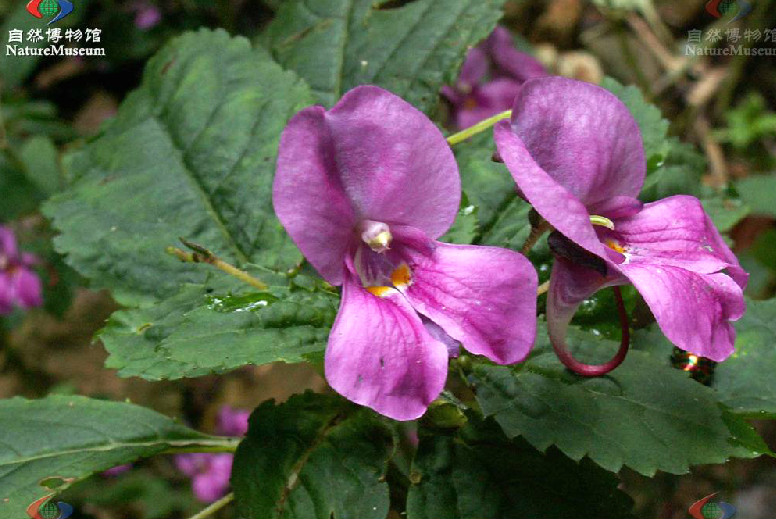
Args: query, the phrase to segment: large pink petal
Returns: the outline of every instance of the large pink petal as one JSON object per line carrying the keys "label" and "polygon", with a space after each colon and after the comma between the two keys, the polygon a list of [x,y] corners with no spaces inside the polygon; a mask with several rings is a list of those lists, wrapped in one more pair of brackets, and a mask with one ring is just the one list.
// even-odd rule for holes
{"label": "large pink petal", "polygon": [[535,162],[554,179],[588,207],[616,196],[637,197],[642,187],[646,170],[646,164],[641,135],[637,123],[625,105],[611,93],[596,85],[561,77],[545,77],[527,81],[516,98],[512,116],[512,129],[521,140]]}
{"label": "large pink petal", "polygon": [[[358,217],[392,224],[409,225],[422,230],[432,239],[442,235],[454,221],[460,202],[460,181],[457,165],[452,152],[441,132],[424,114],[396,95],[374,86],[359,86],[348,92],[324,117],[331,132],[334,161],[343,186],[352,201]],[[322,193],[317,200],[326,201]]]}
{"label": "large pink petal", "polygon": [[409,246],[402,251],[412,274],[412,282],[404,291],[413,307],[440,326],[450,337],[462,343],[463,347],[473,353],[483,355],[498,363],[509,364],[523,360],[532,348],[536,333],[536,301],[537,275],[531,263],[523,256],[513,251],[495,247],[444,244],[436,242],[426,249]]}
{"label": "large pink petal", "polygon": [[540,215],[544,217],[555,229],[587,250],[603,258],[608,257],[604,247],[601,243],[590,221],[588,211],[581,201],[564,186],[551,176],[536,163],[521,139],[513,131],[508,121],[501,121],[495,126],[494,135],[498,151],[516,182],[519,189]]}
{"label": "large pink petal", "polygon": [[619,268],[639,291],[650,308],[665,336],[677,346],[692,353],[722,362],[734,351],[735,330],[731,323],[741,317],[746,309],[741,287],[724,273],[701,274],[671,265],[642,263],[621,264]]}
{"label": "large pink petal", "polygon": [[276,214],[290,236],[308,260],[328,282],[338,286],[342,282],[343,258],[352,244],[354,227],[356,223],[354,211],[342,185],[342,181],[336,164],[333,139],[325,121],[325,110],[321,107],[316,106],[305,109],[294,116],[285,128],[281,137],[276,173],[273,188],[273,203]]}
{"label": "large pink petal", "polygon": [[417,314],[402,295],[396,291],[383,297],[376,296],[366,291],[350,273],[346,271],[340,309],[330,335],[325,357],[325,372],[327,381],[338,393],[359,404],[367,406],[384,415],[397,420],[410,420],[420,417],[444,387],[447,374],[448,352],[445,345],[431,337]]}
{"label": "large pink petal", "polygon": [[616,220],[615,234],[620,236],[623,242],[629,246],[629,263],[636,263],[646,261],[663,265],[672,265],[703,274],[711,274],[725,269],[741,287],[745,288],[748,277],[704,210],[699,200],[691,196],[677,195],[645,205],[642,211],[631,217]]}

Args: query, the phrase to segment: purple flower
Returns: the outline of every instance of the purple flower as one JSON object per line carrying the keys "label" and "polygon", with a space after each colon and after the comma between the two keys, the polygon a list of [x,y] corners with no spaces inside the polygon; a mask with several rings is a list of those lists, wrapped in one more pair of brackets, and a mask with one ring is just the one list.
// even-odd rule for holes
{"label": "purple flower", "polygon": [[732,323],[746,311],[742,291],[748,278],[695,197],[675,196],[644,205],[636,199],[644,180],[646,164],[640,131],[629,110],[613,95],[600,87],[566,78],[550,77],[527,81],[515,101],[511,123],[503,120],[494,128],[498,150],[514,178],[521,193],[559,234],[551,235],[558,256],[551,275],[547,307],[548,328],[553,345],[563,350],[566,329],[578,305],[601,287],[632,283],[641,293],[667,338],[684,350],[721,362],[733,352],[735,333]]}
{"label": "purple flower", "polygon": [[149,30],[160,23],[162,16],[161,10],[155,5],[142,1],[136,1],[130,8],[130,10],[135,12],[135,17],[134,22],[136,27],[141,30]]}
{"label": "purple flower", "polygon": [[294,116],[282,134],[273,194],[274,207],[281,222],[308,260],[329,283],[343,286],[340,309],[330,335],[325,358],[326,379],[333,388],[347,398],[397,420],[417,419],[440,393],[446,380],[449,348],[458,341],[472,353],[484,355],[501,364],[518,362],[528,354],[535,337],[536,273],[523,255],[495,247],[444,244],[436,241],[454,222],[460,201],[460,180],[454,156],[439,130],[423,114],[398,97],[373,85],[353,88],[329,112],[319,106],[309,107]]}
{"label": "purple flower", "polygon": [[470,50],[466,57],[459,76],[454,87],[444,86],[441,93],[450,103],[452,110],[451,117],[454,126],[460,129],[471,126],[482,120],[511,108],[515,97],[526,80],[547,75],[543,66],[531,56],[515,49],[510,31],[502,27],[497,27],[491,35],[478,46]]}
{"label": "purple flower", "polygon": [[209,453],[194,453],[190,454],[183,454],[175,456],[175,466],[186,475],[192,478],[192,488],[197,499],[203,502],[213,502],[227,494],[229,490],[233,455],[228,453],[213,454]]}
{"label": "purple flower", "polygon": [[[201,502],[213,502],[226,495],[229,489],[233,455],[228,453],[219,454],[203,453],[175,455],[174,461],[177,468],[186,475],[192,478],[192,487],[195,495]],[[216,434],[231,436],[242,436],[247,434],[249,411],[234,409],[228,406],[222,406],[219,411],[216,426]]]}
{"label": "purple flower", "polygon": [[6,227],[0,226],[0,315],[10,314],[14,306],[25,309],[40,306],[42,302],[42,292],[41,283],[38,277],[30,267],[38,262],[37,258],[31,254],[21,253],[18,249],[15,237],[12,231]]}

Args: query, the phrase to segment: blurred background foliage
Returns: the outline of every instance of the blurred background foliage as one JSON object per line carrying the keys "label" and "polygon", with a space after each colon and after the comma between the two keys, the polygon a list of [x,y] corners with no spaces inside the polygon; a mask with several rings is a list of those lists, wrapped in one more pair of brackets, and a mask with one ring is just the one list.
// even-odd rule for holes
{"label": "blurred background foliage", "polygon": [[[40,256],[46,308],[0,318],[0,397],[38,397],[51,393],[88,395],[118,400],[126,398],[183,420],[202,431],[212,431],[217,410],[222,405],[251,409],[267,398],[282,400],[307,388],[321,390],[325,384],[318,374],[304,366],[279,364],[243,368],[225,375],[152,383],[135,378],[125,379],[102,367],[107,353],[92,337],[117,306],[106,292],[91,291],[51,247],[52,228],[38,210],[39,203],[67,183],[60,160],[65,151],[78,148],[99,133],[102,123],[113,116],[125,95],[139,85],[144,62],[171,37],[199,27],[221,27],[255,41],[283,0],[206,0],[130,1],[82,0],[62,27],[99,27],[106,57],[0,58],[0,222],[15,230],[24,248]],[[648,199],[679,192],[705,194],[706,207],[722,230],[728,230],[736,253],[751,276],[747,294],[754,299],[771,299],[776,292],[776,56],[690,56],[685,52],[694,30],[706,35],[719,29],[724,46],[728,29],[761,33],[759,42],[741,39],[742,46],[776,46],[776,7],[771,0],[753,1],[754,11],[736,23],[710,15],[703,0],[668,1],[632,0],[517,0],[507,2],[503,24],[512,29],[520,46],[535,54],[552,72],[598,83],[607,75],[626,85],[636,85],[670,122],[668,133],[677,139],[669,142],[659,178],[644,188]],[[756,460],[700,467],[681,477],[661,473],[651,480],[625,468],[620,474],[623,488],[636,500],[636,517],[686,518],[688,506],[699,497],[719,490],[738,507],[739,519],[771,518],[776,507],[776,462],[766,457]],[[161,457],[136,464],[132,471],[118,476],[94,477],[71,488],[62,498],[76,505],[82,517],[158,519],[181,517],[199,509],[187,479],[176,470],[170,458]],[[0,38],[7,39],[9,29],[30,29],[34,20],[24,10],[26,2],[6,0],[0,4]],[[612,313],[613,305],[607,292],[584,305],[575,322],[594,328],[600,316]],[[696,171],[671,167],[672,154],[695,155]],[[755,423],[773,449],[776,445],[776,427],[768,421]],[[538,247],[534,261],[547,252]],[[540,265],[540,277],[549,271]]]}

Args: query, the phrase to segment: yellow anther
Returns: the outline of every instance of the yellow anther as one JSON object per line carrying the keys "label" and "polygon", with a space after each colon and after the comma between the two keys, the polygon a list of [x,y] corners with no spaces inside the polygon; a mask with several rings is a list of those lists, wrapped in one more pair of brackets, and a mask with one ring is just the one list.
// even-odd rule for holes
{"label": "yellow anther", "polygon": [[383,252],[389,249],[392,240],[392,236],[390,232],[386,230],[381,232],[369,240],[367,243],[372,250],[379,253]]}
{"label": "yellow anther", "polygon": [[609,219],[605,217],[597,215],[590,215],[590,220],[593,225],[603,226],[611,230],[615,229],[614,223]]}
{"label": "yellow anther", "polygon": [[626,248],[615,241],[613,240],[607,240],[606,244],[610,249],[614,250],[619,253],[623,254],[626,252]]}
{"label": "yellow anther", "polygon": [[392,289],[391,287],[383,286],[370,286],[365,289],[372,294],[378,297],[383,297],[389,293]]}
{"label": "yellow anther", "polygon": [[391,281],[394,286],[398,288],[403,288],[410,285],[412,281],[411,272],[409,268],[406,264],[402,264],[394,270],[391,275]]}

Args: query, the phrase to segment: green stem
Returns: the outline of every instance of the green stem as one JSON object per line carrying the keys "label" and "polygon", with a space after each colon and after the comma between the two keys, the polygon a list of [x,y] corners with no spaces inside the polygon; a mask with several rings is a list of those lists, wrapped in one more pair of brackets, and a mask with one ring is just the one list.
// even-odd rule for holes
{"label": "green stem", "polygon": [[511,117],[511,110],[507,110],[482,121],[472,126],[454,134],[448,137],[447,141],[450,146],[453,146],[471,137],[488,129],[500,121]]}
{"label": "green stem", "polygon": [[229,504],[234,500],[234,493],[230,493],[225,496],[217,501],[214,502],[204,509],[195,515],[190,517],[190,519],[203,519],[210,516],[214,514]]}
{"label": "green stem", "polygon": [[180,238],[183,244],[196,252],[189,253],[172,246],[166,247],[166,252],[176,257],[183,262],[206,263],[212,265],[230,275],[262,291],[268,288],[266,284],[247,273],[222,260],[209,250],[199,245],[184,239]]}

